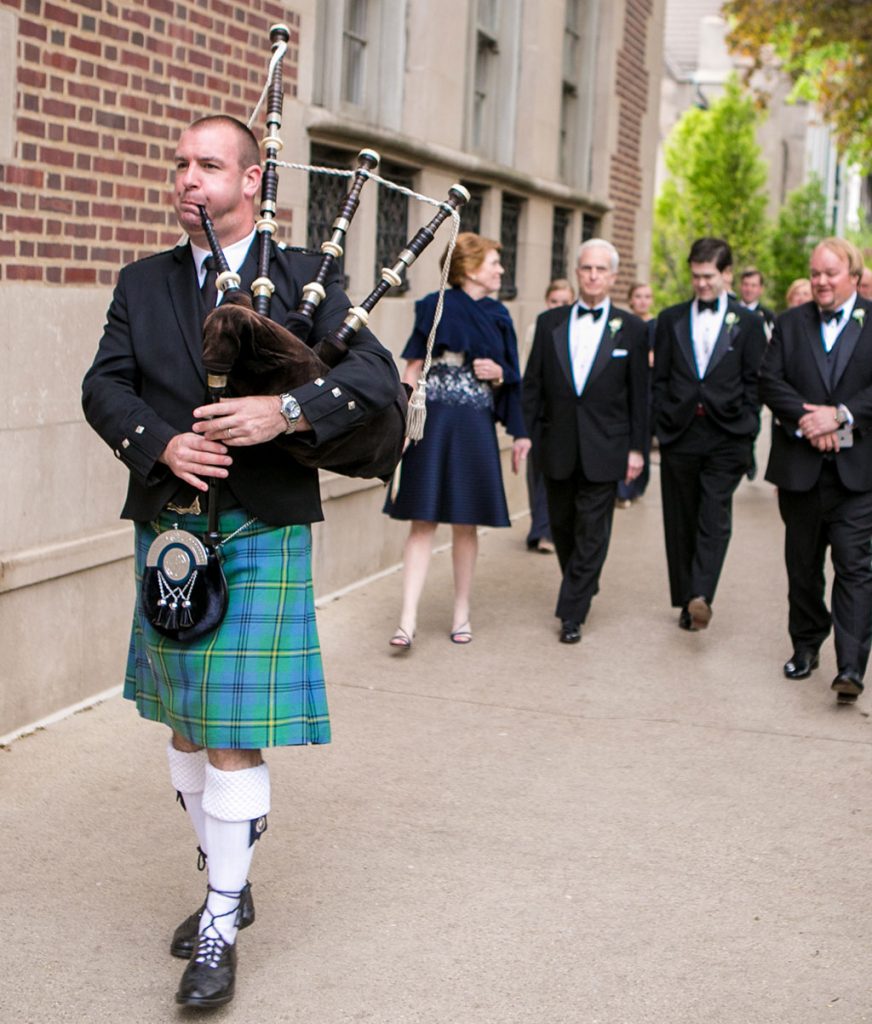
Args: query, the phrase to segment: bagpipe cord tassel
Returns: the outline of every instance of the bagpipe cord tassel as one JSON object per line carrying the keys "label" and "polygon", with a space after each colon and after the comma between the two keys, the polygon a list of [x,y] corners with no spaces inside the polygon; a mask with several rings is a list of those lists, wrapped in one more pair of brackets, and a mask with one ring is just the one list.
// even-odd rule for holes
{"label": "bagpipe cord tassel", "polygon": [[406,435],[411,442],[416,442],[422,439],[426,420],[426,378],[422,375],[418,380],[416,387],[409,399],[407,417]]}
{"label": "bagpipe cord tassel", "polygon": [[457,210],[452,210],[452,231],[442,268],[439,292],[434,318],[428,337],[425,361],[414,391],[409,400],[407,414],[406,436],[410,442],[415,443],[423,438],[426,421],[426,378],[432,363],[432,353],[436,335],[443,311],[445,294],[451,262],[460,224],[460,218]]}

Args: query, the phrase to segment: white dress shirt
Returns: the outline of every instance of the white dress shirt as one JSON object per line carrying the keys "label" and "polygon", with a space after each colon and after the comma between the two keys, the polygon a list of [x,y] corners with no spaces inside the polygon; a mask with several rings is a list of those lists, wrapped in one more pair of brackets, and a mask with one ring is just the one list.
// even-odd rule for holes
{"label": "white dress shirt", "polygon": [[843,305],[837,308],[843,313],[840,318],[821,322],[821,336],[827,354],[831,351],[839,336],[851,318],[857,296],[855,291]]}
{"label": "white dress shirt", "polygon": [[728,301],[726,293],[722,292],[718,298],[718,307],[716,312],[706,310],[700,313],[696,299],[691,306],[691,335],[695,359],[699,376],[701,380],[705,375],[710,358],[723,325]]}
{"label": "white dress shirt", "polygon": [[[249,235],[237,242],[223,249],[229,268],[233,272],[238,273],[244,261],[256,232],[253,229]],[[191,250],[198,273],[198,282],[201,289],[207,272],[204,265],[206,258],[212,255],[211,250],[203,249],[191,242]],[[224,293],[219,291],[216,305],[220,303]]]}
{"label": "white dress shirt", "polygon": [[569,334],[570,354],[574,386],[579,396],[583,391],[609,318],[610,300],[606,299],[603,304],[590,308],[603,310],[596,322],[591,315],[578,316],[579,303],[574,304],[571,309]]}

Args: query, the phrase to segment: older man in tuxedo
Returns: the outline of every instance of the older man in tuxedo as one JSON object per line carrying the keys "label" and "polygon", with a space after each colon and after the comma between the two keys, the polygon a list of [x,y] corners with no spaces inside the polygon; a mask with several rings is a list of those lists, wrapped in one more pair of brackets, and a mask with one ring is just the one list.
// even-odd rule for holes
{"label": "older man in tuxedo", "polygon": [[758,370],[766,343],[762,318],[744,308],[727,294],[727,272],[733,263],[730,247],[722,238],[702,238],[695,241],[688,256],[695,298],[664,310],[657,319],[653,395],[654,428],[661,450],[661,485],[666,549],[672,605],[680,609],[679,627],[691,631],[705,629],[712,618],[712,605],[731,535],[733,493],[753,462],[753,441],[759,429]]}
{"label": "older man in tuxedo", "polygon": [[524,414],[542,466],[554,543],[563,575],[556,610],[561,623],[559,641],[577,644],[608,552],[618,480],[634,480],[643,469],[643,451],[647,426],[647,338],[644,322],[627,311],[612,307],[609,295],[617,276],[619,257],[614,245],[602,239],[589,239],[579,248],[576,271],[580,302],[540,314],[524,378]]}
{"label": "older man in tuxedo", "polygon": [[[872,337],[872,304],[858,295],[857,288],[863,269],[862,257],[856,247],[841,238],[827,238],[816,247],[811,258],[812,300],[779,316],[760,374],[761,397],[772,410],[776,421],[766,478],[778,487],[779,508],[785,527],[785,557],[788,577],[789,629],[794,651],[783,672],[789,679],[805,679],[818,664],[818,649],[833,627],[838,672],[831,685],[840,703],[854,703],[861,692],[872,639]],[[824,559],[829,545],[834,571],[831,614],[825,603]]]}

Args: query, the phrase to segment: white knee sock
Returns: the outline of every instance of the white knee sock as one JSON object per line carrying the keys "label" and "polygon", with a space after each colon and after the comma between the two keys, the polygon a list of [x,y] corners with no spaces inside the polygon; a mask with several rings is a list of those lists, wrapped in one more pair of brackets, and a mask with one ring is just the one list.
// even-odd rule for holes
{"label": "white knee sock", "polygon": [[236,771],[222,771],[207,763],[202,805],[205,821],[205,833],[208,852],[208,878],[210,890],[200,924],[200,932],[215,938],[217,933],[229,944],[236,939],[239,895],[246,883],[253,854],[253,841],[258,836],[252,824],[267,815],[270,807],[270,785],[267,764]]}
{"label": "white knee sock", "polygon": [[199,846],[203,854],[207,854],[207,844],[205,826],[205,817],[202,806],[202,797],[205,786],[206,770],[208,759],[205,749],[190,753],[177,750],[170,741],[167,750],[172,785],[181,796],[197,836]]}

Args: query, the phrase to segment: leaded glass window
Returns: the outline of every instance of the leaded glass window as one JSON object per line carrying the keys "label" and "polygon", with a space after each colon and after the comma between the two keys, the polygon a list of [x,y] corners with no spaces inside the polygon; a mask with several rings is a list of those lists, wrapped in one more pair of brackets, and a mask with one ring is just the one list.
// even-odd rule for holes
{"label": "leaded glass window", "polygon": [[485,187],[469,182],[462,182],[464,186],[470,194],[470,200],[460,208],[460,231],[480,234],[482,209],[485,191]]}
{"label": "leaded glass window", "polygon": [[502,201],[500,241],[502,246],[501,255],[501,261],[505,270],[499,297],[504,300],[514,299],[517,294],[516,274],[522,201],[520,197],[504,193]]}
{"label": "leaded glass window", "polygon": [[567,251],[568,231],[573,210],[555,206],[553,213],[552,245],[551,262],[551,279],[567,277],[568,257]]}
{"label": "leaded glass window", "polygon": [[[350,178],[314,172],[310,172],[307,211],[307,249],[320,250],[321,244],[330,238],[334,219],[350,186]],[[311,163],[316,166],[350,168],[355,155],[349,151],[314,145],[311,150]],[[343,281],[343,287],[347,288],[348,282],[344,275],[344,257],[336,262]]]}
{"label": "leaded glass window", "polygon": [[[409,198],[405,194],[379,185],[378,196],[375,277],[379,280],[382,267],[392,267],[409,238],[408,216],[409,212]],[[383,163],[379,170],[380,176],[412,190],[414,183],[410,169],[401,166]],[[405,274],[401,285],[390,290],[387,295],[403,293],[409,289],[408,280]]]}

